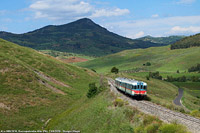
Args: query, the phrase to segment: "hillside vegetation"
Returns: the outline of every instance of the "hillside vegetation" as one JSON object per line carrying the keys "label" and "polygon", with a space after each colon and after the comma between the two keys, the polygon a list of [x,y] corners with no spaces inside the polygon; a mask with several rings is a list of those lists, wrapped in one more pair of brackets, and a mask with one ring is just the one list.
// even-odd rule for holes
{"label": "hillside vegetation", "polygon": [[49,56],[45,56],[41,54],[34,50],[28,48],[22,47],[4,40],[0,39],[0,129],[4,130],[7,129],[19,129],[23,130],[30,129],[40,129],[44,126],[46,121],[49,119],[71,107],[71,105],[79,99],[85,96],[87,92],[89,83],[98,81],[98,76],[90,71],[78,68],[61,62]]}
{"label": "hillside vegetation", "polygon": [[[131,72],[151,71],[170,72],[175,72],[178,70],[181,72],[187,72],[188,68],[195,66],[199,63],[200,57],[200,47],[190,48],[186,49],[182,49],[170,50],[170,46],[166,46],[162,47],[153,47],[145,49],[141,49],[129,50],[124,51],[114,54],[98,58],[97,58],[93,60],[81,63],[78,63],[78,65],[84,67],[92,69],[94,69],[98,72],[110,72],[110,71],[113,66],[117,67],[120,71],[127,70]],[[143,65],[150,61],[151,65],[149,66]]]}
{"label": "hillside vegetation", "polygon": [[175,36],[163,37],[159,37],[145,36],[146,37],[138,38],[139,40],[148,41],[155,43],[159,43],[168,45],[176,42],[184,38],[186,36]]}
{"label": "hillside vegetation", "polygon": [[200,45],[200,34],[198,34],[184,38],[177,42],[171,45],[171,49],[180,49],[194,47],[199,47]]}
{"label": "hillside vegetation", "polygon": [[50,25],[34,31],[22,34],[16,34],[5,32],[0,32],[0,38],[16,43],[20,45],[30,47],[39,50],[54,50],[63,52],[67,52],[87,55],[92,56],[101,56],[118,52],[127,49],[143,48],[147,48],[153,46],[160,46],[164,44],[153,43],[146,41],[138,40],[134,40],[120,36],[116,34],[111,32],[90,20],[91,19],[84,18],[68,24],[60,25],[56,26]]}
{"label": "hillside vegetation", "polygon": [[[26,130],[41,130],[41,129],[67,131],[71,130],[75,130],[83,132],[148,132],[160,131],[164,132],[172,130],[177,131],[181,128],[183,132],[187,132],[185,128],[176,124],[166,124],[162,122],[156,117],[143,114],[136,109],[128,106],[126,101],[120,100],[108,90],[105,90],[94,97],[89,99],[86,95],[88,91],[88,84],[95,81],[99,87],[99,80],[98,75],[88,70],[75,67],[61,62],[52,57],[41,54],[34,50],[16,45],[7,41],[0,39],[0,114],[0,129],[5,130],[12,129],[25,131]],[[105,85],[106,80],[102,79]]]}

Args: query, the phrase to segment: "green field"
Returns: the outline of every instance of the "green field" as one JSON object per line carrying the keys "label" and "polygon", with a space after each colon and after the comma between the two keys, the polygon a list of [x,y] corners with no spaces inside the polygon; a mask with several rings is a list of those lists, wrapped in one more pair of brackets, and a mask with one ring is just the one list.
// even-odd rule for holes
{"label": "green field", "polygon": [[[72,104],[86,95],[88,88],[88,84],[91,82],[98,82],[98,75],[92,72],[85,69],[81,69],[74,66],[63,63],[59,61],[54,58],[40,54],[36,51],[28,48],[22,47],[12,43],[0,39],[0,109],[0,129],[19,129],[23,130],[30,129],[41,129],[44,125],[47,120],[64,111],[70,108]],[[70,87],[65,87],[54,82],[48,81],[41,77],[36,74],[34,70],[40,71],[45,75],[65,84]],[[45,82],[53,87],[58,89],[65,93],[65,95],[59,94],[52,90],[47,86],[40,83],[41,81]]]}
{"label": "green field", "polygon": [[[174,72],[160,72],[160,76],[161,74],[162,78],[164,78],[164,79],[168,77],[166,76],[171,76],[175,78],[182,77],[182,76],[186,76],[187,78],[191,78],[192,76],[199,77],[200,77],[200,73],[196,73],[192,72],[191,73],[187,72],[178,73]],[[134,73],[129,73],[129,75],[137,76],[144,77],[148,76],[149,74],[149,72],[138,72]]]}
{"label": "green field", "polygon": [[[168,126],[172,127],[176,130],[181,127],[180,125],[172,124],[171,125],[163,123],[156,117],[143,114],[136,109],[128,106],[126,101],[120,100],[116,96],[109,92],[108,88],[93,98],[89,99],[86,96],[88,89],[88,84],[95,81],[99,87],[99,76],[91,71],[73,66],[59,61],[52,57],[41,54],[34,50],[17,45],[0,39],[0,109],[0,129],[3,130],[13,129],[18,130],[38,130],[45,129],[50,130],[54,129],[59,130],[77,130],[83,132],[135,132],[160,131],[164,131],[163,127]],[[51,86],[63,92],[64,94],[57,93],[48,87]],[[38,74],[33,71],[37,71],[48,77],[38,75]],[[61,82],[69,87],[58,84]],[[55,80],[48,80],[48,78],[53,78]],[[48,84],[49,86],[42,84],[42,82]],[[105,78],[103,81],[107,83]]]}
{"label": "green field", "polygon": [[[110,72],[111,68],[115,66],[115,67],[119,68],[120,71],[127,70],[138,71],[142,72],[142,71],[146,72],[147,71],[155,71],[175,73],[179,69],[180,73],[187,72],[187,71],[189,67],[194,66],[199,63],[200,57],[200,47],[195,47],[186,49],[182,49],[170,50],[170,49],[169,45],[164,47],[153,47],[145,49],[140,49],[128,50],[124,51],[114,54],[102,57],[86,62],[78,63],[79,66],[88,68],[93,69],[94,69],[98,72],[103,73]],[[152,66],[143,66],[146,62],[150,62]]]}
{"label": "green field", "polygon": [[95,57],[83,55],[81,54],[70,53],[57,51],[53,50],[39,50],[39,52],[49,55],[54,57],[58,57],[60,59],[66,59],[70,57],[77,57],[87,59],[87,60],[91,60],[95,59]]}
{"label": "green field", "polygon": [[200,82],[174,82],[172,83],[184,89],[184,96],[182,100],[183,100],[183,103],[188,109],[193,110],[199,110],[200,108]]}

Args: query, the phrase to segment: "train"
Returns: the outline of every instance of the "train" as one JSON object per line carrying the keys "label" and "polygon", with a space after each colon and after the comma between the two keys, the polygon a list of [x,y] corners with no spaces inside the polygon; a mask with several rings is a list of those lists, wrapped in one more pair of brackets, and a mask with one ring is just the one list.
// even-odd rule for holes
{"label": "train", "polygon": [[146,83],[142,81],[138,81],[134,79],[131,79],[119,77],[115,79],[115,87],[119,90],[125,93],[126,94],[128,94],[132,96],[135,96],[143,98],[147,96],[147,83]]}

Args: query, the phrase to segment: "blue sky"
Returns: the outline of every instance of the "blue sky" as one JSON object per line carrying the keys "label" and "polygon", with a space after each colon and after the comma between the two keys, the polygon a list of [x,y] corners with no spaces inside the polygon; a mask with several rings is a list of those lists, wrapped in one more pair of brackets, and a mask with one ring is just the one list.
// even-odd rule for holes
{"label": "blue sky", "polygon": [[106,28],[111,31],[124,36],[132,38],[136,38],[148,35],[155,36],[183,35],[192,35],[200,32],[200,0],[0,0],[0,31],[6,31],[16,33],[23,33],[37,29],[47,25],[56,25],[68,23],[78,19],[86,17],[91,18],[95,22]]}

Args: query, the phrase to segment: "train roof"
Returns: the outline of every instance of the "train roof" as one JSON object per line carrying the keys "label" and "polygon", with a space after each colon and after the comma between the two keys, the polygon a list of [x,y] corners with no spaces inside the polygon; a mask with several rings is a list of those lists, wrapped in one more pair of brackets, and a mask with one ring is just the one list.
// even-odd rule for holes
{"label": "train roof", "polygon": [[138,84],[136,83],[143,83],[143,85],[147,85],[148,84],[142,81],[140,81],[133,79],[131,79],[119,77],[115,79],[115,80],[129,84],[136,85]]}

